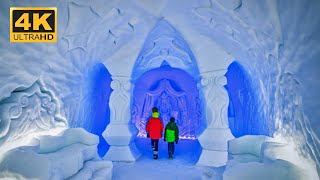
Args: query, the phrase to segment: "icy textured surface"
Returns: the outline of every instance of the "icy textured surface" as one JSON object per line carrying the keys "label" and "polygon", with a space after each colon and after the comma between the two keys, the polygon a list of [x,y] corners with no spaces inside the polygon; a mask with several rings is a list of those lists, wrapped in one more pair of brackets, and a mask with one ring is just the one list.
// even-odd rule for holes
{"label": "icy textured surface", "polygon": [[[75,0],[63,1],[13,1],[5,0],[0,2],[0,25],[0,51],[1,55],[0,68],[0,100],[9,97],[12,92],[19,87],[28,88],[37,80],[42,83],[45,90],[49,91],[58,102],[61,116],[68,120],[69,124],[73,127],[84,126],[88,100],[86,90],[91,87],[89,81],[89,69],[100,63],[104,64],[112,76],[117,75],[130,77],[136,60],[148,34],[163,16],[173,27],[179,31],[195,57],[200,73],[216,69],[226,69],[232,60],[237,60],[247,71],[252,83],[252,87],[257,93],[258,103],[251,105],[257,107],[257,116],[261,118],[260,128],[268,130],[266,134],[270,134],[297,145],[296,152],[308,155],[319,164],[320,113],[319,108],[320,75],[319,66],[320,48],[319,44],[320,36],[320,26],[318,12],[320,8],[320,1],[312,0],[306,2],[299,0],[243,1],[202,0],[196,1],[187,0],[147,2],[142,0],[131,2],[121,0],[104,2],[100,0],[90,1]],[[58,6],[58,43],[44,44],[9,43],[9,10],[9,6]]]}
{"label": "icy textured surface", "polygon": [[75,179],[79,179],[83,178],[86,179],[102,177],[106,179],[111,179],[112,173],[112,166],[111,162],[101,161],[97,153],[98,137],[85,131],[85,130],[81,128],[77,129],[66,129],[61,136],[43,136],[34,140],[34,146],[25,146],[12,149],[1,156],[0,167],[1,176],[18,174],[29,179],[35,178],[40,179],[64,179],[68,178]]}

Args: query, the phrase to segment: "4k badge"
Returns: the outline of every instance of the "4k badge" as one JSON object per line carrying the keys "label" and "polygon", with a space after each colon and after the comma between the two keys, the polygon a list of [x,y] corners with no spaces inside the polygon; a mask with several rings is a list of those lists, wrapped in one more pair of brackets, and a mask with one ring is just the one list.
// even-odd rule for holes
{"label": "4k badge", "polygon": [[54,7],[14,7],[10,9],[10,42],[57,42],[57,9]]}

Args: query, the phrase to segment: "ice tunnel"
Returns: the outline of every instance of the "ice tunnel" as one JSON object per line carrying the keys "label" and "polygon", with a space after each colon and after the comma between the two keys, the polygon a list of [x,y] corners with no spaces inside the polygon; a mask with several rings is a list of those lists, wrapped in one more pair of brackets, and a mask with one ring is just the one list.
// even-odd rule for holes
{"label": "ice tunnel", "polygon": [[[104,179],[151,179],[158,176],[162,179],[244,179],[276,179],[319,180],[320,168],[320,113],[319,108],[320,82],[319,77],[320,39],[319,0],[273,0],[269,1],[223,0],[149,0],[128,1],[124,0],[90,0],[18,1],[2,0],[0,4],[0,55],[0,178],[11,179],[17,175],[32,179],[92,179],[100,177]],[[10,23],[10,14],[16,7],[51,7],[56,10],[57,41],[52,43],[10,43],[10,30],[16,23]],[[176,157],[167,163],[167,142],[161,141],[160,161],[153,161],[149,140],[145,136],[145,126],[153,106],[158,106],[164,125],[172,115],[176,120],[181,132]],[[30,28],[28,23],[21,20],[20,25]],[[176,177],[167,169],[175,169]],[[31,30],[25,33],[35,33]],[[28,163],[25,167],[19,166]]]}

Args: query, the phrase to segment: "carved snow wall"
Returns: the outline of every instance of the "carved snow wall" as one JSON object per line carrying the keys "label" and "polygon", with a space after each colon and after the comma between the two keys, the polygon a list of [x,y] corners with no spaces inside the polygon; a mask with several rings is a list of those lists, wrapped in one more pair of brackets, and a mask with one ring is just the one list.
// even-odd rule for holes
{"label": "carved snow wall", "polygon": [[67,122],[63,119],[58,117],[57,108],[57,104],[49,92],[42,90],[39,82],[35,82],[32,86],[26,89],[19,88],[12,92],[10,97],[5,99],[0,102],[0,146],[12,143],[20,139],[25,137],[30,134],[37,132],[44,131],[57,127],[62,127],[67,126]]}

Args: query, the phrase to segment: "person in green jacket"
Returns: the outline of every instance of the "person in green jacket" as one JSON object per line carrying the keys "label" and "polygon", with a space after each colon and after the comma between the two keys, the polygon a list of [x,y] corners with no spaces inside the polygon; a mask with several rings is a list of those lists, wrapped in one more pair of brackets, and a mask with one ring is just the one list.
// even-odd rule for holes
{"label": "person in green jacket", "polygon": [[168,154],[170,159],[174,158],[173,157],[174,151],[174,141],[177,145],[179,137],[179,131],[178,127],[175,122],[175,118],[174,117],[170,117],[170,123],[169,121],[165,128],[164,141],[167,141],[168,143]]}

